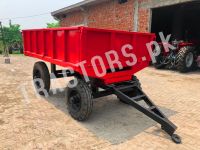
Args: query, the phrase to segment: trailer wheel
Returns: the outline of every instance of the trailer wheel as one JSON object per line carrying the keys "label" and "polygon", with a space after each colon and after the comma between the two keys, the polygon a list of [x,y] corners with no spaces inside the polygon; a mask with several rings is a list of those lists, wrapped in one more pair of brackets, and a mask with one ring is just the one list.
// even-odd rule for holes
{"label": "trailer wheel", "polygon": [[[137,76],[133,76],[132,81],[134,81],[138,88],[142,90],[141,84],[138,78],[137,78]],[[125,101],[123,99],[118,98],[122,103],[124,103],[124,104],[129,104]],[[131,96],[131,93],[129,94]],[[135,94],[135,93],[132,93],[132,94]],[[132,91],[131,91],[132,92]]]}
{"label": "trailer wheel", "polygon": [[184,73],[188,72],[193,69],[193,68],[195,64],[195,58],[193,50],[193,48],[188,46],[186,47],[181,48],[177,56],[177,68],[180,72]]}
{"label": "trailer wheel", "polygon": [[[67,90],[67,103],[69,114],[76,120],[80,121],[84,121],[88,119],[92,111],[93,105],[92,93],[90,88],[89,87],[87,83],[80,79],[78,79],[78,83],[75,87],[71,88],[68,85]],[[74,80],[71,80],[70,83],[72,86],[74,82]]]}
{"label": "trailer wheel", "polygon": [[[34,83],[36,90],[37,91],[39,95],[45,96],[49,96],[47,95],[45,95],[49,93],[50,87],[50,76],[48,68],[44,62],[36,62],[33,69],[33,77]],[[44,83],[41,83],[42,82]]]}

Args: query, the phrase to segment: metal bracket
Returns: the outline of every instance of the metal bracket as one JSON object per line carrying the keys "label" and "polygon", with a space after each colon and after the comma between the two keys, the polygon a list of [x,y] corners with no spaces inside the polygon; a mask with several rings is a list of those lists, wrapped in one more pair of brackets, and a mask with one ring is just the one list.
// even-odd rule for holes
{"label": "metal bracket", "polygon": [[58,78],[71,77],[75,75],[75,73],[71,73],[71,71],[69,70],[58,70],[56,69],[56,65],[55,64],[51,64],[51,73],[54,74],[55,77]]}

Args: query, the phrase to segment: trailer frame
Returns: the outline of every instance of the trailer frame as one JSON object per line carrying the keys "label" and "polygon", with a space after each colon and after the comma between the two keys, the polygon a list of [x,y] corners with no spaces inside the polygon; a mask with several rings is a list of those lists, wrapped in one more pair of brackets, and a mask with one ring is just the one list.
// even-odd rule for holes
{"label": "trailer frame", "polygon": [[[139,81],[130,80],[132,81],[127,81],[109,85],[106,85],[101,83],[97,84],[98,81],[94,82],[87,83],[85,82],[86,85],[91,84],[91,87],[96,87],[96,90],[91,89],[93,99],[104,97],[104,96],[115,95],[124,102],[129,105],[133,107],[144,114],[145,115],[161,125],[161,129],[165,131],[171,138],[174,143],[179,144],[181,143],[181,137],[176,134],[174,134],[177,128],[177,126],[172,123],[161,111],[145,93],[142,89],[142,88],[138,86],[140,84],[136,83]],[[72,73],[68,70],[56,70],[56,66],[55,64],[51,64],[51,73],[53,73],[57,78],[70,77],[74,76],[84,81],[84,78],[79,75],[75,73]],[[135,94],[134,96],[130,96],[129,92],[133,91]],[[142,101],[147,105],[145,106],[138,103]],[[64,76],[63,73],[67,73]]]}

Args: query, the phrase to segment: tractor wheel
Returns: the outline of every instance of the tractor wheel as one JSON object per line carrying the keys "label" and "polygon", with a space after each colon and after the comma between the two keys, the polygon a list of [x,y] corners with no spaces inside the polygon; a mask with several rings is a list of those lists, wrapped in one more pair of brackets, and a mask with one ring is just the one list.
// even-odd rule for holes
{"label": "tractor wheel", "polygon": [[179,71],[183,73],[190,72],[188,71],[192,70],[195,65],[195,57],[194,52],[192,47],[186,46],[188,47],[185,47],[181,48],[177,56],[177,66],[176,66]]}
{"label": "tractor wheel", "polygon": [[48,68],[44,62],[36,62],[33,69],[33,77],[34,83],[36,90],[37,91],[39,95],[45,96],[49,96],[47,94],[49,93],[50,87],[50,76]]}
{"label": "tractor wheel", "polygon": [[[136,76],[133,76],[132,81],[134,81],[138,88],[141,89],[142,89],[141,84],[139,80]],[[122,99],[118,98],[119,100],[120,101],[125,104],[129,104],[127,102]],[[134,94],[133,95],[133,97],[135,93],[131,91],[131,94],[128,95]]]}
{"label": "tractor wheel", "polygon": [[[163,63],[164,57],[163,52],[162,54],[162,49],[160,46],[161,52],[158,56],[155,57],[156,61],[157,62],[153,64],[156,69],[161,69],[165,68],[166,65]],[[156,49],[155,50],[156,52]]]}
{"label": "tractor wheel", "polygon": [[[76,120],[80,121],[84,121],[88,119],[92,111],[93,105],[92,93],[90,88],[89,87],[87,83],[80,79],[78,79],[78,82],[76,86],[71,88],[68,84],[67,91],[67,101],[68,111],[71,116]],[[72,86],[74,82],[74,80],[71,80],[70,83]]]}
{"label": "tractor wheel", "polygon": [[163,57],[161,53],[159,56],[156,56],[156,63],[154,63],[154,67],[157,69],[164,69],[166,65],[162,63]]}

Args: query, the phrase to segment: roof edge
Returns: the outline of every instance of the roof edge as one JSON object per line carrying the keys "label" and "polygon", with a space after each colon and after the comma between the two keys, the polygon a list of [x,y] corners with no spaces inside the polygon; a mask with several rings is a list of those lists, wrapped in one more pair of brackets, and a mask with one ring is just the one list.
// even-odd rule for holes
{"label": "roof edge", "polygon": [[70,6],[65,7],[61,9],[55,11],[50,14],[54,17],[56,17],[65,13],[66,14],[73,11],[80,10],[81,10],[81,7],[85,7],[87,6],[96,4],[101,3],[105,1],[109,1],[107,0],[86,0],[82,1],[78,3],[74,4]]}

